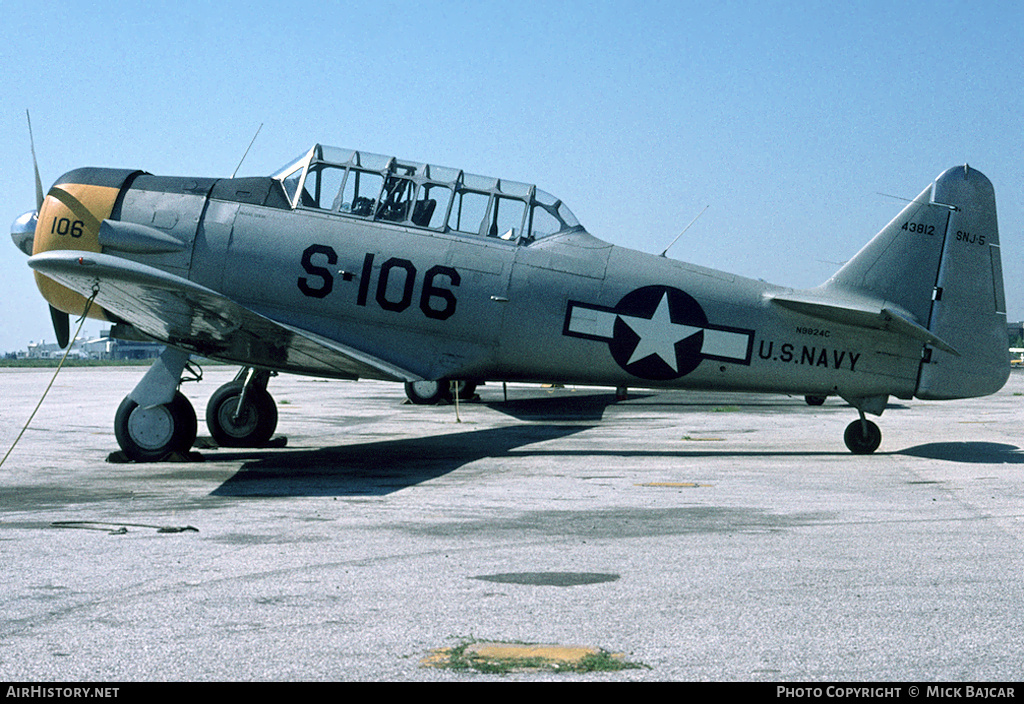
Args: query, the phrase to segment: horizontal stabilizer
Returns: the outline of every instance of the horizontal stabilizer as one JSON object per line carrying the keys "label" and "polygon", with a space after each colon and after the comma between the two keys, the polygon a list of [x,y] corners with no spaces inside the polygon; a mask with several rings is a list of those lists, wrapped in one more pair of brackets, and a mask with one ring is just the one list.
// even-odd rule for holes
{"label": "horizontal stabilizer", "polygon": [[813,317],[841,324],[896,333],[932,346],[938,349],[956,356],[960,356],[959,352],[950,345],[934,335],[928,329],[913,321],[909,315],[894,308],[878,304],[868,299],[838,303],[833,301],[824,301],[811,296],[802,296],[798,294],[774,295],[770,300],[781,307]]}

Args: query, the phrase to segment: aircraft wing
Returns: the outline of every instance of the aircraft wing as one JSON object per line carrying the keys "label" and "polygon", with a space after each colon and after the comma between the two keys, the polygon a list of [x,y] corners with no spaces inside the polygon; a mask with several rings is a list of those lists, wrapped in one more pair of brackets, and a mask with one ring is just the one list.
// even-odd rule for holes
{"label": "aircraft wing", "polygon": [[910,314],[893,306],[888,306],[883,302],[868,298],[835,299],[816,296],[813,292],[793,292],[785,294],[770,295],[770,300],[775,305],[813,317],[847,325],[865,328],[889,331],[932,346],[956,356],[961,356],[958,351],[912,319]]}
{"label": "aircraft wing", "polygon": [[336,378],[368,378],[397,381],[419,380],[419,376],[354,349],[315,334],[272,320],[212,290],[158,269],[101,253],[55,250],[32,256],[28,262],[30,267],[89,298],[96,291],[95,303],[158,341],[213,359]]}

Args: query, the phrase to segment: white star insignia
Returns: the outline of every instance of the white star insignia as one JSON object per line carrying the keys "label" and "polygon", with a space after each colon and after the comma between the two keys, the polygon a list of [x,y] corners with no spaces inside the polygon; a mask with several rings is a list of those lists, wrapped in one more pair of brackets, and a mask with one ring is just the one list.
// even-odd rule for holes
{"label": "white star insignia", "polygon": [[660,357],[673,371],[678,372],[675,344],[700,332],[703,328],[673,323],[670,314],[667,291],[663,296],[654,314],[648,319],[619,314],[619,316],[640,338],[627,365],[654,355]]}

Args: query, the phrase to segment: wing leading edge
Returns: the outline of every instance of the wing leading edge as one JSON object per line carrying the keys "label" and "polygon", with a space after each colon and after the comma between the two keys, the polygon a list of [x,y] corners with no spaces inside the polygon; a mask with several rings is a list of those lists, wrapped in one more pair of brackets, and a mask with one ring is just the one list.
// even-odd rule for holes
{"label": "wing leading edge", "polygon": [[352,379],[367,378],[396,381],[419,380],[417,375],[354,349],[310,332],[272,320],[212,290],[155,268],[101,253],[55,250],[33,256],[27,261],[33,269],[88,297],[96,293],[95,304],[157,340],[202,356],[227,362],[310,375]]}

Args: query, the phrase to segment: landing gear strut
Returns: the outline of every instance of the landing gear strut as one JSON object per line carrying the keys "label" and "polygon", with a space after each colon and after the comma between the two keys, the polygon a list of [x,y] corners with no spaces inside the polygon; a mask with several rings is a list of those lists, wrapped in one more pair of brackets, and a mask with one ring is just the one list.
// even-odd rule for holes
{"label": "landing gear strut", "polygon": [[257,447],[265,445],[275,432],[278,419],[276,406],[266,387],[271,372],[249,368],[241,371],[234,380],[220,387],[209,400],[206,411],[206,421],[212,437],[221,447]]}

